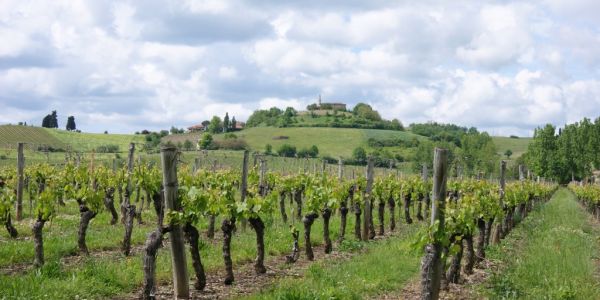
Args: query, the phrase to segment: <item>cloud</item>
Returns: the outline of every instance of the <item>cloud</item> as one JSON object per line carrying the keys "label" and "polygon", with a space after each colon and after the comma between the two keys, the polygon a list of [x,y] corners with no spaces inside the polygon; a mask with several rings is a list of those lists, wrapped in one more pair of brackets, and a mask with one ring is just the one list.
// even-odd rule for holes
{"label": "cloud", "polygon": [[501,134],[531,134],[534,127],[550,122],[558,125],[600,115],[600,85],[597,80],[600,63],[600,36],[598,32],[597,1],[576,0],[566,4],[562,1],[428,1],[410,2],[369,1],[304,1],[300,3],[286,1],[184,0],[134,2],[58,0],[31,5],[22,1],[0,1],[0,39],[11,42],[0,44],[0,121],[15,123],[21,121],[38,124],[46,113],[56,109],[60,116],[75,115],[80,128],[88,131],[131,132],[143,129],[163,129],[172,126],[185,127],[227,112],[242,122],[254,109],[275,106],[302,109],[320,94],[328,101],[344,102],[351,106],[359,102],[371,103],[385,118],[397,118],[406,124],[431,120],[475,126]]}

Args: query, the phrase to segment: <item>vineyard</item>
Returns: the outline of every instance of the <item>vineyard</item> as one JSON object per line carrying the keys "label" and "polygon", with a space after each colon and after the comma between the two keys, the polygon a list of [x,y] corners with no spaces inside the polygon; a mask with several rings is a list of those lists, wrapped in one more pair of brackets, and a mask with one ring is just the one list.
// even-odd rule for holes
{"label": "vineyard", "polygon": [[[136,159],[133,143],[126,162],[122,164],[97,161],[93,155],[87,160],[68,160],[58,165],[36,164],[2,169],[0,213],[8,238],[0,248],[1,290],[9,297],[107,297],[129,294],[134,298],[150,299],[170,295],[200,298],[238,297],[258,292],[251,277],[275,276],[273,269],[293,270],[295,264],[302,271],[310,261],[357,255],[387,240],[410,240],[409,253],[424,251],[421,269],[421,296],[426,299],[437,299],[440,288],[463,282],[460,277],[472,274],[485,258],[487,248],[500,243],[518,223],[537,207],[548,201],[557,188],[555,184],[526,180],[521,169],[521,181],[505,182],[506,163],[502,161],[500,180],[496,182],[479,178],[450,178],[446,150],[436,149],[433,174],[424,167],[420,176],[403,174],[392,169],[375,169],[371,160],[365,170],[344,166],[341,159],[337,165],[320,164],[302,159],[291,159],[273,167],[264,156],[250,156],[248,151],[210,162],[202,151],[193,161],[186,162],[175,148],[162,148],[160,161]],[[575,193],[599,215],[600,190],[573,187]],[[351,297],[337,290],[333,295],[339,298]],[[65,282],[66,273],[74,280],[69,286]],[[38,274],[50,274],[42,279]],[[272,278],[262,284],[272,284]],[[94,289],[94,285],[107,287]]]}

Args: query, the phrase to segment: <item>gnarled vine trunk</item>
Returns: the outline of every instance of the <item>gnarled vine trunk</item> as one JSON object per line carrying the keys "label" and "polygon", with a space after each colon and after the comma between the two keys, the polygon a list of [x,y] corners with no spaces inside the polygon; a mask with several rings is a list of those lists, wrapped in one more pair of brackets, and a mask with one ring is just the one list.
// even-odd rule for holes
{"label": "gnarled vine trunk", "polygon": [[157,255],[158,251],[162,244],[164,234],[171,230],[169,228],[158,228],[158,229],[150,233],[147,238],[144,248],[143,265],[144,277],[142,293],[142,299],[146,300],[151,299],[156,299],[156,282],[155,278],[156,260]]}
{"label": "gnarled vine trunk", "polygon": [[96,216],[96,212],[91,211],[86,205],[80,204],[79,208],[80,214],[80,221],[78,233],[78,246],[80,254],[89,255],[89,251],[86,244],[86,237],[87,229],[91,220]]}
{"label": "gnarled vine trunk", "polygon": [[46,221],[38,217],[32,228],[34,243],[35,256],[34,257],[34,267],[40,267],[44,265],[44,261],[43,238],[43,228]]}
{"label": "gnarled vine trunk", "polygon": [[14,226],[12,224],[10,212],[7,212],[5,219],[5,227],[11,238],[17,238],[18,236],[18,232]]}
{"label": "gnarled vine trunk", "polygon": [[257,216],[258,217],[252,217],[248,219],[251,226],[254,230],[256,234],[257,250],[257,256],[255,260],[254,269],[257,274],[263,274],[267,271],[264,265],[265,248],[264,243],[264,232],[265,226],[261,218]]}
{"label": "gnarled vine trunk", "polygon": [[294,241],[291,255],[286,256],[286,262],[288,263],[292,263],[296,262],[299,258],[299,251],[300,253],[299,244],[299,232],[298,230],[294,228],[292,232],[292,236]]}
{"label": "gnarled vine trunk", "polygon": [[448,282],[456,284],[458,284],[460,279],[460,273],[461,263],[463,255],[463,241],[462,239],[454,244],[458,245],[458,249],[457,253],[453,256],[446,276]]}
{"label": "gnarled vine trunk", "polygon": [[395,215],[395,208],[396,204],[393,198],[391,196],[388,200],[388,205],[390,212],[390,231],[394,231],[396,226]]}
{"label": "gnarled vine trunk", "polygon": [[485,227],[485,247],[488,247],[490,243],[490,240],[492,235],[494,220],[494,218],[491,218],[486,222]]}
{"label": "gnarled vine trunk", "polygon": [[209,214],[209,221],[206,235],[209,239],[213,239],[214,238],[215,228],[216,216],[211,214],[210,216]]}
{"label": "gnarled vine trunk", "polygon": [[380,200],[378,204],[378,217],[379,221],[378,232],[379,235],[384,235],[385,230],[384,228],[384,224],[385,206],[385,202],[384,200]]}
{"label": "gnarled vine trunk", "polygon": [[356,238],[360,240],[361,240],[362,236],[361,235],[361,208],[359,203],[357,201],[354,205],[355,224],[354,229],[354,233]]}
{"label": "gnarled vine trunk", "polygon": [[331,209],[327,208],[323,209],[322,214],[324,222],[323,231],[323,236],[325,244],[325,253],[329,254],[330,253],[332,252],[332,242],[330,238],[330,233],[329,226],[331,214]]}
{"label": "gnarled vine trunk", "polygon": [[298,220],[301,220],[302,218],[302,192],[300,191],[294,191],[293,194],[294,201],[296,202],[297,206],[296,216]]}
{"label": "gnarled vine trunk", "polygon": [[314,222],[314,220],[319,216],[315,213],[311,213],[307,215],[302,219],[302,220],[304,227],[305,249],[305,254],[307,255],[307,259],[312,261],[313,259],[314,261],[314,255],[310,239],[311,227]]}
{"label": "gnarled vine trunk", "polygon": [[340,210],[340,231],[338,241],[342,241],[345,237],[346,228],[347,224],[347,217],[348,211],[347,204],[344,200],[341,205]]}
{"label": "gnarled vine trunk", "polygon": [[135,218],[136,210],[136,209],[135,205],[125,205],[125,233],[122,245],[122,250],[125,256],[129,256],[131,249],[131,238],[133,227],[133,222]]}
{"label": "gnarled vine trunk", "polygon": [[473,269],[475,262],[475,256],[473,244],[473,238],[471,234],[468,234],[464,236],[465,246],[466,247],[465,252],[465,260],[464,273],[468,275],[472,274],[473,273]]}
{"label": "gnarled vine trunk", "polygon": [[484,220],[485,219],[479,218],[477,221],[478,233],[476,245],[476,255],[475,262],[478,263],[482,261],[485,257],[485,239],[486,233],[485,235],[486,224]]}
{"label": "gnarled vine trunk", "polygon": [[105,193],[104,202],[105,207],[110,213],[112,218],[110,222],[111,225],[117,224],[118,220],[118,214],[115,207],[114,202],[114,188],[110,188],[106,189]]}
{"label": "gnarled vine trunk", "polygon": [[279,195],[279,204],[280,212],[282,219],[284,223],[287,223],[287,215],[285,207],[285,200],[286,194],[285,192],[281,192]]}
{"label": "gnarled vine trunk", "polygon": [[421,195],[417,200],[416,204],[417,214],[417,220],[422,221],[424,220],[422,213],[422,208],[423,198]]}
{"label": "gnarled vine trunk", "polygon": [[200,291],[204,289],[206,285],[206,277],[204,269],[199,252],[199,233],[196,227],[188,223],[183,228],[185,237],[189,245],[189,249],[192,260],[193,267],[196,277],[196,281],[194,285],[195,289]]}
{"label": "gnarled vine trunk", "polygon": [[231,255],[231,242],[233,230],[235,229],[235,219],[231,218],[232,219],[224,219],[222,222],[221,228],[223,235],[223,246],[222,250],[226,272],[224,283],[227,285],[231,285],[234,281],[233,266]]}
{"label": "gnarled vine trunk", "polygon": [[409,195],[405,195],[404,198],[404,210],[405,220],[407,224],[411,224],[413,221],[410,216],[410,212],[411,196]]}
{"label": "gnarled vine trunk", "polygon": [[164,215],[163,205],[164,201],[163,190],[162,185],[161,188],[159,192],[155,193],[151,196],[157,219],[157,223],[159,227],[162,227],[163,223]]}

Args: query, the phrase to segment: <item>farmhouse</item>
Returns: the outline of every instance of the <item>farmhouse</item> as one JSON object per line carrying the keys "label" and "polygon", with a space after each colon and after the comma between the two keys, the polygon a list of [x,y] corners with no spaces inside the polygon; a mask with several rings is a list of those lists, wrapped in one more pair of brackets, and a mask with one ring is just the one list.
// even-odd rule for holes
{"label": "farmhouse", "polygon": [[202,124],[198,124],[196,125],[195,125],[188,127],[188,131],[191,132],[196,132],[205,131],[207,127]]}

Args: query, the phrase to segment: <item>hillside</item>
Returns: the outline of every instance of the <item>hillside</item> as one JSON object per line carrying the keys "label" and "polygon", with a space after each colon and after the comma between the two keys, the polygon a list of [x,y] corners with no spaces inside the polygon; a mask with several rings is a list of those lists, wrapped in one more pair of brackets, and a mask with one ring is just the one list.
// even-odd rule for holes
{"label": "hillside", "polygon": [[74,150],[82,152],[90,152],[99,146],[108,145],[117,145],[119,148],[119,152],[126,152],[128,148],[129,143],[133,142],[137,144],[143,144],[145,141],[143,135],[119,134],[84,133],[80,133],[55,129],[48,129],[40,128],[46,131],[53,137],[63,143],[71,146]]}
{"label": "hillside", "polygon": [[[239,137],[244,138],[252,150],[263,151],[268,143],[275,149],[284,144],[289,144],[297,147],[298,149],[305,148],[315,145],[319,148],[321,154],[336,157],[341,156],[348,157],[352,155],[352,151],[357,147],[361,146],[367,148],[367,139],[372,138],[386,139],[399,138],[405,140],[409,140],[414,138],[421,139],[425,138],[408,132],[385,130],[338,128],[312,128],[298,127],[288,128],[266,127],[256,127],[247,129],[234,133]],[[163,138],[163,141],[170,141],[174,143],[183,143],[186,139],[196,143],[202,133],[189,133],[187,134],[171,135]],[[216,135],[215,138],[220,139],[223,135]]]}
{"label": "hillside", "polygon": [[111,144],[118,145],[121,152],[126,152],[129,142],[144,143],[144,137],[140,135],[114,134],[80,133],[56,129],[51,129],[38,127],[11,125],[0,125],[0,148],[15,148],[18,142],[25,142],[28,149],[36,149],[40,147],[48,146],[57,149],[66,149],[70,147],[73,151],[80,152],[90,152],[99,146]]}
{"label": "hillside", "polygon": [[16,148],[17,143],[22,142],[26,143],[26,147],[30,149],[35,149],[41,146],[47,146],[58,149],[63,149],[67,146],[65,143],[50,133],[50,131],[40,127],[23,126],[13,125],[0,125],[0,147],[5,148]]}
{"label": "hillside", "polygon": [[494,136],[493,139],[498,151],[498,154],[505,158],[504,154],[509,148],[513,153],[511,157],[512,160],[516,159],[523,155],[527,150],[528,145],[531,143],[532,139],[527,137],[514,138]]}

